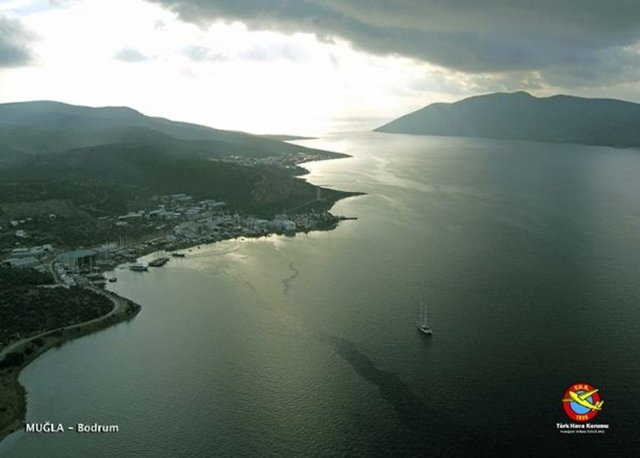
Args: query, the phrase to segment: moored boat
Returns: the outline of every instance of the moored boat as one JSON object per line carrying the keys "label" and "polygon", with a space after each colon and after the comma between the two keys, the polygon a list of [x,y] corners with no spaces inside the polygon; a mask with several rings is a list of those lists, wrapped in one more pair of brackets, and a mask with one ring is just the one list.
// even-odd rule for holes
{"label": "moored boat", "polygon": [[148,265],[146,262],[142,261],[137,261],[137,262],[129,266],[129,269],[133,271],[147,271],[148,269]]}
{"label": "moored boat", "polygon": [[169,260],[169,258],[167,257],[161,257],[156,259],[155,259],[150,262],[149,261],[149,266],[154,267],[160,267],[167,263]]}

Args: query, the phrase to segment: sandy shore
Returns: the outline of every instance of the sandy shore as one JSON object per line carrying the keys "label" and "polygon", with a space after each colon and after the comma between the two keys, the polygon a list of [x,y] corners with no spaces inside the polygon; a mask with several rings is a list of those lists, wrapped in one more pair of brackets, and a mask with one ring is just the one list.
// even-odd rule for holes
{"label": "sandy shore", "polygon": [[36,339],[41,339],[42,345],[30,345],[36,348],[29,356],[25,355],[25,361],[19,366],[0,370],[0,441],[9,434],[23,427],[26,413],[26,391],[18,380],[20,372],[30,363],[38,357],[53,347],[62,345],[66,342],[111,326],[118,323],[129,320],[136,316],[140,310],[139,305],[112,292],[94,289],[95,292],[105,295],[113,301],[114,307],[109,313],[86,322],[56,329],[15,342],[0,351],[0,361],[7,353],[15,351],[21,352]]}

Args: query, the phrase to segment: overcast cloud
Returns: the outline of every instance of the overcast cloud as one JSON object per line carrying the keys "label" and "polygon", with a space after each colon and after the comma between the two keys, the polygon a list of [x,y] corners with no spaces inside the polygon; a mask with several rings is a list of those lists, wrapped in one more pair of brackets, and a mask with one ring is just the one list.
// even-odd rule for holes
{"label": "overcast cloud", "polygon": [[613,77],[616,83],[637,80],[640,57],[637,46],[640,41],[640,2],[635,0],[541,0],[525,1],[503,0],[379,0],[375,2],[360,0],[151,0],[167,6],[179,14],[182,19],[203,25],[216,20],[241,21],[252,29],[291,32],[312,32],[324,40],[338,38],[350,41],[354,47],[376,54],[395,54],[409,57],[466,73],[511,73],[536,72],[539,80],[555,85],[578,84],[582,86],[599,85]]}
{"label": "overcast cloud", "polygon": [[5,67],[15,67],[29,63],[34,58],[28,45],[33,41],[34,37],[21,23],[19,20],[0,16],[0,68]]}
{"label": "overcast cloud", "polygon": [[561,93],[590,97],[608,97],[640,102],[640,0],[107,0],[8,0],[0,0],[0,101],[50,99],[86,105],[129,105],[146,113],[229,129],[259,132],[284,132],[311,135],[334,130],[336,120],[367,120],[369,128],[433,102],[450,102],[481,93],[527,91],[539,97]]}

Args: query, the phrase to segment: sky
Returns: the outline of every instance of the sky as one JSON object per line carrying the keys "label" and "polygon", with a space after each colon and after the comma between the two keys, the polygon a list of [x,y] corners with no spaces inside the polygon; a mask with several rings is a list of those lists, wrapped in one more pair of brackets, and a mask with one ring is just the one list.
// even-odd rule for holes
{"label": "sky", "polygon": [[435,102],[450,102],[478,94],[524,90],[540,97],[561,93],[590,97],[608,97],[640,102],[640,0],[161,0],[0,0],[0,102],[51,100],[90,106],[128,106],[150,115],[249,132],[318,135],[337,130],[372,129],[403,114]]}

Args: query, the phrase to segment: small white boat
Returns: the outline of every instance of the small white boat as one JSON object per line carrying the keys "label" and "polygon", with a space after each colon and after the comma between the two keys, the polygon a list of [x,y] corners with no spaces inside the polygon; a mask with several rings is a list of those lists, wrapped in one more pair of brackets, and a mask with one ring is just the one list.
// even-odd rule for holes
{"label": "small white boat", "polygon": [[427,317],[427,309],[426,305],[424,301],[422,301],[421,306],[419,318],[417,324],[417,329],[424,334],[430,336],[432,335],[432,329],[429,327]]}

